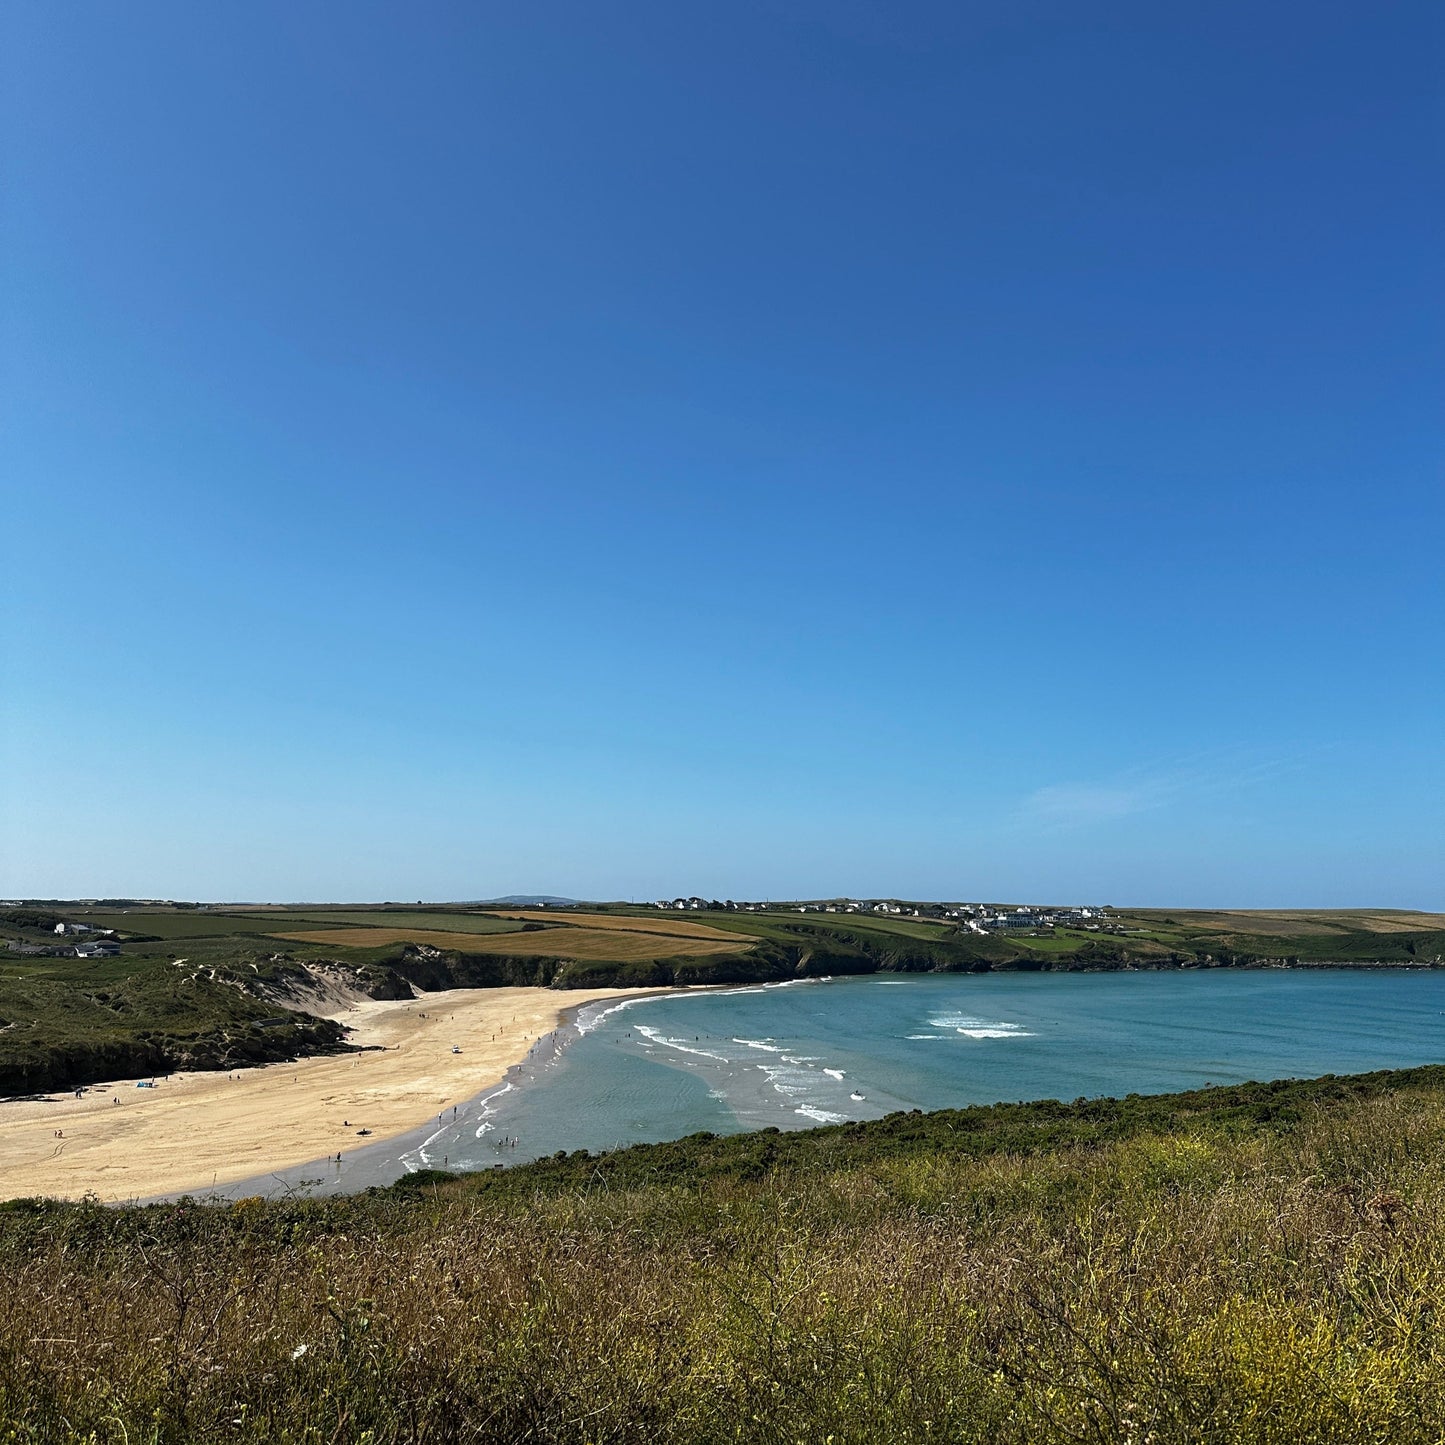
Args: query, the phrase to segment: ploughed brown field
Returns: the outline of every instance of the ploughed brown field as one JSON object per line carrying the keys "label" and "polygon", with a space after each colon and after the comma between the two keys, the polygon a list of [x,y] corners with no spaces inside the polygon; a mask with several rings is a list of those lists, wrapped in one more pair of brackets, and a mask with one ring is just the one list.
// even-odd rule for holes
{"label": "ploughed brown field", "polygon": [[640,917],[570,912],[564,915],[554,911],[526,910],[499,912],[499,917],[599,929],[665,934],[682,937],[735,941],[753,936],[720,929],[704,924],[665,916],[655,917]]}
{"label": "ploughed brown field", "polygon": [[546,929],[535,933],[463,934],[458,932],[362,927],[279,933],[272,936],[286,940],[331,946],[368,948],[407,943],[426,944],[440,949],[515,956],[529,955],[583,959],[627,961],[745,951],[751,943],[737,935],[718,934],[717,939],[665,934],[657,932],[575,927]]}

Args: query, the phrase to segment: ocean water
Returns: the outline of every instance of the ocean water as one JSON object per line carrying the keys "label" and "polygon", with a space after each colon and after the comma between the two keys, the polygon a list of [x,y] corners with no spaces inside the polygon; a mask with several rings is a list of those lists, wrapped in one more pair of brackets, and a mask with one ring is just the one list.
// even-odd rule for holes
{"label": "ocean water", "polygon": [[1279,970],[1010,975],[872,976],[708,991],[583,1008],[574,1022],[488,1094],[378,1156],[355,1178],[329,1181],[340,1189],[422,1167],[483,1168],[568,1151],[667,1140],[705,1129],[718,1134],[765,1127],[800,1128],[915,1108],[930,1109],[1000,1101],[1165,1092],[1233,1082],[1408,1066],[1445,1059],[1445,972],[1401,970]]}

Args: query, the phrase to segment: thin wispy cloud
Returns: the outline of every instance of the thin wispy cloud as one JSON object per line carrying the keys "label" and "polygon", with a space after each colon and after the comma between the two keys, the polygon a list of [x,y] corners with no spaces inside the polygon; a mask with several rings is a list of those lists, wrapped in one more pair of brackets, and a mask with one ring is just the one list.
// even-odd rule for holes
{"label": "thin wispy cloud", "polygon": [[1024,800],[1021,811],[1029,820],[1059,826],[1069,826],[1111,819],[1151,810],[1167,802],[1167,791],[1147,786],[1126,787],[1076,783],[1045,786],[1034,791]]}
{"label": "thin wispy cloud", "polygon": [[1014,819],[1019,824],[1053,831],[1084,827],[1168,807],[1207,795],[1246,789],[1279,774],[1302,766],[1313,753],[1266,757],[1218,752],[1194,755],[1151,767],[1132,769],[1105,780],[1065,782],[1040,786],[1021,800]]}

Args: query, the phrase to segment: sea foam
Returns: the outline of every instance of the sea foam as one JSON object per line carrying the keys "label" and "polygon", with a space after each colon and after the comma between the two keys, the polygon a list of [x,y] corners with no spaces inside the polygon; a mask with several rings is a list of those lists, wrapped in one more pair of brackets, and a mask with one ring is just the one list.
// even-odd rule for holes
{"label": "sea foam", "polygon": [[802,1105],[793,1110],[797,1114],[812,1119],[821,1124],[826,1124],[846,1122],[848,1116],[831,1112],[809,1105]]}
{"label": "sea foam", "polygon": [[718,1062],[727,1063],[731,1062],[726,1056],[700,1049],[689,1047],[681,1041],[664,1036],[661,1031],[650,1026],[637,1025],[635,1031],[651,1041],[681,1052],[711,1059]]}
{"label": "sea foam", "polygon": [[1003,1021],[988,1021],[962,1014],[942,1014],[929,1019],[929,1025],[934,1028],[951,1029],[957,1033],[975,1039],[1000,1039],[1034,1037],[1033,1033],[1019,1025]]}

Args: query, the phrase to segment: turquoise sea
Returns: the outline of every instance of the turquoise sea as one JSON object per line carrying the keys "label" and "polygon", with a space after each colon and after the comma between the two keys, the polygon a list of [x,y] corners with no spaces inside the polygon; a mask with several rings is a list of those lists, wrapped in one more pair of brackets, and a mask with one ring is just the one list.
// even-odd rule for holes
{"label": "turquoise sea", "polygon": [[1246,1080],[1362,1071],[1445,1060],[1445,972],[1401,970],[1281,970],[1002,975],[884,975],[703,991],[587,1008],[487,1095],[373,1159],[341,1188],[424,1167],[481,1168],[567,1151],[765,1127],[800,1128],[915,1108],[928,1109],[998,1101],[1164,1092]]}

